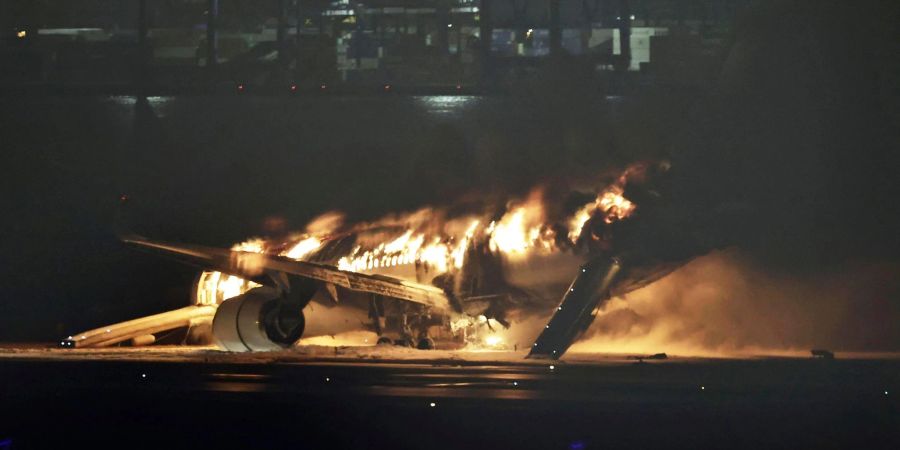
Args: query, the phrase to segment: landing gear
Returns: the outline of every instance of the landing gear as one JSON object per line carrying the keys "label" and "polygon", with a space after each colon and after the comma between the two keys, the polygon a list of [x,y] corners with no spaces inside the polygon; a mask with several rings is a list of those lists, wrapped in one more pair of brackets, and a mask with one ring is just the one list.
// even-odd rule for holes
{"label": "landing gear", "polygon": [[372,295],[369,299],[369,311],[370,327],[378,336],[377,345],[386,345],[391,344],[402,347],[422,349],[426,350],[435,348],[435,343],[428,335],[428,328],[438,323],[425,308],[416,305],[402,304],[384,304],[382,296]]}
{"label": "landing gear", "polygon": [[377,339],[377,345],[381,346],[386,345],[394,345],[399,347],[414,348],[422,350],[431,350],[435,348],[435,343],[433,339],[427,337],[416,340],[405,337],[393,340],[390,337],[382,336]]}
{"label": "landing gear", "polygon": [[413,347],[413,340],[406,338],[402,338],[394,341],[395,346],[406,347]]}
{"label": "landing gear", "polygon": [[431,350],[435,349],[435,343],[433,339],[426,337],[419,339],[417,344],[417,348],[421,350]]}

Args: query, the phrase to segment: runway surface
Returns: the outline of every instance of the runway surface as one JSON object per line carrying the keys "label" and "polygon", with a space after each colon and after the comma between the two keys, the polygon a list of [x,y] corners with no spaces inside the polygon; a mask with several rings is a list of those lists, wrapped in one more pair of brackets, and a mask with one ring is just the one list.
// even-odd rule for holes
{"label": "runway surface", "polygon": [[674,358],[641,362],[613,355],[574,355],[569,362],[526,361],[516,352],[438,352],[361,350],[349,352],[317,347],[270,354],[237,355],[211,350],[160,349],[64,350],[38,348],[0,347],[0,390],[4,402],[0,440],[11,438],[18,449],[63,446],[182,448],[204,445],[247,448],[717,448],[899,448],[900,415],[894,389],[900,390],[900,360],[893,358],[816,360],[803,358],[712,359]]}

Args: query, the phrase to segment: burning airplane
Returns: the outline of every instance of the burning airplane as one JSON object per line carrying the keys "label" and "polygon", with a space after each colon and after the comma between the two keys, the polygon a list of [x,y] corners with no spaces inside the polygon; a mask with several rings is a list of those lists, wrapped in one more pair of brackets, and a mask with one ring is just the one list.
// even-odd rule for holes
{"label": "burning airplane", "polygon": [[671,226],[659,185],[669,168],[664,162],[634,164],[594,194],[570,194],[564,200],[539,189],[523,200],[509,202],[496,211],[474,214],[452,214],[446,209],[427,208],[408,215],[387,217],[371,223],[344,225],[339,214],[326,214],[311,222],[306,232],[284,239],[253,239],[225,249],[153,241],[129,232],[120,233],[121,240],[129,246],[167,256],[201,269],[194,291],[193,306],[76,334],[61,341],[62,347],[98,347],[121,344],[142,345],[154,342],[156,334],[184,327],[193,341],[215,341],[223,349],[240,352],[276,350],[291,346],[303,336],[329,335],[363,327],[378,334],[378,342],[429,349],[444,341],[458,341],[477,327],[508,327],[512,316],[553,314],[530,349],[529,357],[558,359],[589,325],[604,301],[660,278],[698,254],[696,242],[673,245],[664,241],[685,234],[676,226]]}

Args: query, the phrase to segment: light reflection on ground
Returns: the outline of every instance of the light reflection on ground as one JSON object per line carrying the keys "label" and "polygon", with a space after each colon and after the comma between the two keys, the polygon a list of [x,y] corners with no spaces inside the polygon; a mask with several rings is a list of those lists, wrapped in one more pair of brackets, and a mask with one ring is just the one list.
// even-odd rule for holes
{"label": "light reflection on ground", "polygon": [[474,96],[415,96],[415,101],[423,107],[427,113],[436,117],[445,118],[451,118],[463,114],[468,106],[472,104],[481,97]]}
{"label": "light reflection on ground", "polygon": [[[176,362],[243,363],[276,363],[314,361],[329,361],[345,363],[363,362],[447,364],[464,363],[489,363],[523,365],[572,364],[603,365],[633,364],[637,362],[636,355],[601,353],[569,353],[557,362],[542,360],[526,359],[527,351],[422,350],[382,345],[356,346],[334,346],[304,345],[276,352],[234,353],[219,350],[216,346],[194,347],[177,346],[129,347],[115,347],[96,349],[61,349],[44,345],[24,345],[4,344],[0,349],[0,359],[61,360],[161,361]],[[733,359],[756,360],[769,358],[783,360],[789,359],[804,360],[811,358],[806,356],[792,358],[760,355],[735,358],[705,358],[669,355],[666,360],[645,360],[649,364],[664,364],[674,362],[729,360]],[[872,359],[893,360],[900,359],[900,353],[838,353],[838,359]]]}

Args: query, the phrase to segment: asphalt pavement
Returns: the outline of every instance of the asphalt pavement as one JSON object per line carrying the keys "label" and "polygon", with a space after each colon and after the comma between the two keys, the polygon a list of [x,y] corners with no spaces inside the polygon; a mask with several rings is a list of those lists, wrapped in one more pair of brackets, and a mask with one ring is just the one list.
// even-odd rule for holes
{"label": "asphalt pavement", "polygon": [[176,448],[214,445],[223,448],[703,448],[899,448],[900,412],[893,390],[900,386],[900,361],[893,359],[822,360],[809,358],[704,359],[635,360],[611,358],[560,362],[476,359],[361,360],[316,357],[255,359],[207,351],[179,358],[141,358],[134,353],[92,358],[90,352],[65,354],[57,350],[38,358],[32,353],[0,352],[0,392],[3,398],[1,439],[11,439],[16,448]]}

